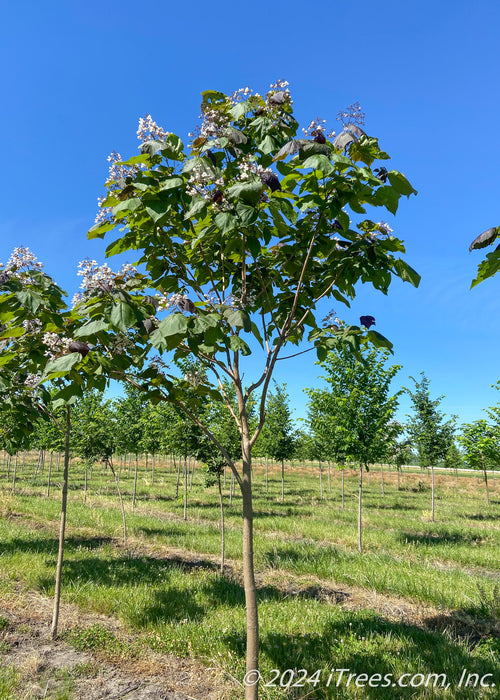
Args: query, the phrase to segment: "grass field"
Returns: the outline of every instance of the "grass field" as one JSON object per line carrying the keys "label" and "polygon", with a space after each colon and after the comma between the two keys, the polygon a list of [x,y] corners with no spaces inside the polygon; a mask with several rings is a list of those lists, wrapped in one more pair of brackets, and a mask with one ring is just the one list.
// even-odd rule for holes
{"label": "grass field", "polygon": [[[340,474],[332,468],[330,492],[325,465],[322,474],[324,498],[320,498],[318,465],[287,466],[283,503],[279,467],[270,468],[267,494],[263,464],[254,467],[255,501],[255,555],[258,574],[261,645],[261,698],[497,698],[500,684],[500,480],[491,483],[491,506],[486,507],[483,481],[470,474],[438,473],[436,480],[436,522],[430,522],[430,479],[414,468],[403,475],[399,492],[395,472],[384,472],[385,496],[381,493],[380,470],[373,468],[364,482],[364,553],[357,552],[357,473],[345,471],[345,509],[341,509]],[[220,697],[242,697],[245,636],[244,596],[241,581],[241,503],[237,490],[229,507],[229,477],[225,489],[226,554],[227,565],[224,577],[219,572],[221,531],[216,487],[205,488],[203,471],[196,469],[188,493],[187,520],[183,520],[183,484],[176,499],[176,471],[157,459],[154,486],[143,460],[139,466],[136,503],[133,511],[134,464],[122,466],[120,480],[127,515],[128,541],[123,544],[121,515],[113,479],[98,466],[89,477],[85,502],[83,466],[72,463],[62,600],[85,613],[106,615],[122,621],[127,639],[99,624],[83,627],[76,622],[61,629],[62,635],[75,649],[138,662],[150,651],[195,659],[222,672]],[[53,466],[51,493],[47,498],[47,466],[34,477],[34,465],[29,461],[17,467],[15,490],[12,494],[13,465],[0,471],[0,601],[12,600],[20,589],[50,596],[53,591],[60,507],[59,484],[62,475]],[[0,648],[5,662],[0,674],[0,699],[17,698],[24,683],[22,672],[7,665],[10,650],[0,631]],[[481,677],[489,674],[481,688],[458,686],[464,672]],[[47,697],[71,697],[71,682],[65,678],[64,695]],[[364,676],[348,679],[342,668]],[[427,674],[447,674],[437,680]]]}

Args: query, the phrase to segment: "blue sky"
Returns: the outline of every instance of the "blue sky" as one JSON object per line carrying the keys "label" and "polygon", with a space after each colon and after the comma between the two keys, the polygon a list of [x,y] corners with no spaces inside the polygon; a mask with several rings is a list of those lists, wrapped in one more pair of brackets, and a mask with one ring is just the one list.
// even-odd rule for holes
{"label": "blue sky", "polygon": [[[387,297],[361,287],[351,310],[335,309],[349,322],[357,323],[361,314],[374,315],[378,330],[391,339],[395,347],[394,362],[404,365],[395,384],[408,384],[408,376],[426,372],[434,395],[446,394],[442,408],[466,421],[481,417],[481,409],[500,400],[500,394],[489,386],[499,380],[498,276],[469,291],[470,282],[484,251],[468,254],[470,241],[483,230],[500,223],[498,162],[500,146],[495,134],[498,121],[498,39],[500,7],[495,1],[341,2],[320,0],[309,7],[294,0],[244,4],[222,1],[210,5],[194,0],[189,3],[110,1],[4,2],[0,10],[0,54],[3,95],[0,124],[4,136],[0,221],[0,260],[5,261],[15,246],[27,245],[71,296],[78,289],[77,262],[88,256],[103,262],[104,243],[85,240],[107,172],[106,156],[116,148],[123,156],[136,154],[137,120],[147,112],[166,129],[185,136],[197,123],[201,90],[218,89],[228,92],[247,85],[262,93],[279,77],[289,80],[297,116],[305,127],[317,114],[335,128],[337,111],[358,100],[366,114],[366,128],[392,156],[391,166],[404,172],[418,191],[418,196],[402,202],[396,217],[384,217],[408,246],[406,260],[423,276],[419,290],[395,281]],[[298,415],[304,415],[303,387],[319,384],[312,354],[279,364],[277,379],[286,382]],[[261,363],[254,357],[249,373]],[[407,401],[402,402],[402,416],[408,409]]]}

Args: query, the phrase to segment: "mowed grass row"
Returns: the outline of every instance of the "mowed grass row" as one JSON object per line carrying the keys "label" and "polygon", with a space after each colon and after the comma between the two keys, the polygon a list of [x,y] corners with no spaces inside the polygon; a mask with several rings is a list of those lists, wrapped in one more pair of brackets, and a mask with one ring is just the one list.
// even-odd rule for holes
{"label": "mowed grass row", "polygon": [[[498,603],[495,597],[498,557],[500,509],[495,485],[489,510],[484,506],[482,487],[474,478],[461,476],[457,487],[451,474],[439,478],[438,523],[428,522],[429,493],[418,485],[420,474],[406,475],[406,491],[396,492],[395,475],[386,474],[385,499],[374,471],[366,485],[364,517],[366,553],[356,552],[356,476],[346,473],[346,509],[340,508],[340,477],[332,475],[332,493],[324,482],[324,500],[319,499],[318,474],[298,467],[286,470],[285,502],[281,504],[278,472],[273,470],[266,495],[263,470],[256,468],[256,564],[264,579],[259,593],[262,642],[262,668],[264,680],[272,679],[272,669],[303,669],[322,672],[308,684],[288,691],[262,686],[262,697],[383,697],[394,698],[415,697],[415,688],[364,688],[326,683],[332,668],[350,668],[354,673],[392,673],[395,678],[404,673],[447,673],[451,688],[418,688],[418,697],[478,697],[477,691],[455,687],[464,667],[471,673],[493,673],[500,683],[499,644],[492,631]],[[182,521],[183,503],[175,498],[175,474],[158,467],[155,486],[151,486],[149,472],[141,471],[135,512],[131,512],[132,474],[127,478],[122,471],[121,486],[127,506],[127,524],[134,545],[128,551],[111,538],[120,537],[121,523],[118,501],[109,478],[95,470],[83,503],[80,468],[76,463],[72,468],[73,486],[70,493],[68,538],[62,597],[89,609],[117,616],[134,630],[144,645],[170,653],[200,657],[208,664],[219,664],[240,680],[244,672],[244,596],[238,578],[219,576],[215,559],[221,550],[216,490],[203,487],[203,475],[197,470],[188,497],[188,521]],[[4,474],[0,526],[0,567],[7,592],[20,579],[26,587],[52,594],[57,549],[56,532],[60,508],[56,473],[51,498],[44,497],[46,470],[36,482],[27,471],[19,477],[14,496]],[[416,624],[394,623],[369,610],[352,611],[310,594],[308,582],[344,583],[449,608],[480,619],[488,618],[492,624],[480,623],[458,638],[450,617],[450,633],[432,632]],[[231,509],[226,507],[226,554],[239,567],[241,560],[240,502],[236,491]],[[190,562],[167,550],[173,547],[199,555]],[[278,572],[283,585],[272,585],[270,574]],[[447,612],[435,626],[445,630]],[[493,689],[482,696],[495,697]]]}

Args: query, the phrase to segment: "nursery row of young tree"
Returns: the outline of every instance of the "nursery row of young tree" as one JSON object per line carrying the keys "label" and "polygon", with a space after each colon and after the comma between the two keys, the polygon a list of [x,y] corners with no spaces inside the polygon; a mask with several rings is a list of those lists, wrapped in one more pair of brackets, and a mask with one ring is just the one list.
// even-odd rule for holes
{"label": "nursery row of young tree", "polygon": [[[339,468],[353,463],[367,470],[369,465],[384,462],[399,468],[405,464],[417,464],[425,468],[444,467],[456,469],[464,466],[482,471],[487,486],[487,471],[500,463],[500,405],[487,408],[488,420],[483,418],[459,426],[454,416],[448,417],[440,411],[441,397],[431,398],[429,381],[423,373],[419,380],[411,378],[412,387],[391,392],[391,385],[401,366],[388,364],[388,352],[373,349],[364,351],[360,360],[347,349],[339,349],[329,353],[320,364],[324,386],[318,389],[304,389],[308,396],[307,417],[299,428],[294,418],[285,384],[275,383],[267,398],[266,421],[254,448],[254,456],[280,461],[283,472],[286,461],[294,459],[333,463]],[[116,455],[150,454],[153,482],[156,456],[162,454],[194,458],[216,474],[225,464],[198,425],[175,406],[166,402],[153,403],[141,389],[129,383],[125,387],[125,394],[117,399],[107,399],[102,391],[90,390],[72,408],[70,448],[72,454],[90,465],[98,461],[109,462]],[[232,460],[241,460],[240,436],[233,418],[220,401],[208,400],[197,405],[197,418],[210,429]],[[65,434],[61,409],[61,422],[38,420],[24,448],[53,452],[64,451]],[[411,398],[412,412],[405,425],[394,418],[402,392],[407,392]],[[184,363],[178,368],[184,376],[199,374],[202,368]],[[236,413],[237,405],[233,388],[226,383],[225,391]],[[250,422],[257,425],[256,402],[249,409]],[[0,447],[14,449],[5,439]]]}

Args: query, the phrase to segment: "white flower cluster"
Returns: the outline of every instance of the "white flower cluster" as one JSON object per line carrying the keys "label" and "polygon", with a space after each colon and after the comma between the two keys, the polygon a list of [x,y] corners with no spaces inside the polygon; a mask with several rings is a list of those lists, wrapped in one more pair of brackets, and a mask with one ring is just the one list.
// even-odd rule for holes
{"label": "white flower cluster", "polygon": [[276,82],[270,85],[270,89],[266,96],[268,109],[272,109],[278,107],[282,104],[286,103],[292,106],[293,102],[289,88],[289,82],[283,79],[278,79]]}
{"label": "white flower cluster", "polygon": [[25,386],[29,388],[29,389],[33,389],[37,387],[39,383],[41,378],[39,375],[35,374],[29,373],[26,378],[24,382]]}
{"label": "white flower cluster", "polygon": [[121,164],[122,158],[119,152],[114,151],[106,158],[110,164],[108,177],[105,184],[110,184],[127,177],[134,177],[139,170],[139,166],[129,166]]}
{"label": "white flower cluster", "polygon": [[230,294],[229,296],[224,299],[223,303],[231,308],[236,309],[241,309],[250,306],[254,305],[256,300],[254,296],[248,294],[245,296],[242,295],[238,296],[234,294]]}
{"label": "white flower cluster", "polygon": [[349,124],[353,124],[362,125],[365,123],[365,113],[361,110],[359,102],[355,102],[348,107],[344,110],[339,111],[337,115],[337,120],[343,123],[344,127]]}
{"label": "white flower cluster", "polygon": [[71,338],[62,338],[56,333],[52,332],[48,332],[43,335],[42,340],[43,343],[47,348],[43,355],[51,359],[56,356],[61,354],[69,349],[69,344],[74,340]]}
{"label": "white flower cluster", "polygon": [[0,284],[6,284],[10,278],[14,276],[24,285],[34,282],[33,277],[28,273],[35,270],[40,272],[43,268],[43,264],[37,260],[36,256],[26,247],[21,246],[15,248],[5,266],[0,261]]}
{"label": "white flower cluster", "polygon": [[27,319],[23,321],[23,326],[27,334],[28,333],[36,333],[41,331],[42,327],[42,322],[36,318],[32,320]]}
{"label": "white flower cluster", "polygon": [[150,140],[164,141],[169,136],[171,132],[167,132],[154,121],[149,113],[146,113],[145,116],[140,118],[137,131],[137,136],[140,141],[143,142]]}
{"label": "white flower cluster", "polygon": [[26,247],[19,246],[15,248],[6,265],[6,271],[38,270],[42,270],[43,264],[37,260],[36,256]]}
{"label": "white flower cluster", "polygon": [[[108,176],[106,184],[111,191],[120,189],[120,184],[117,182],[128,177],[134,177],[136,173],[140,170],[140,166],[128,166],[120,164],[122,157],[118,152],[114,151],[106,158],[110,164]],[[98,204],[99,208],[95,218],[95,224],[101,224],[111,220],[112,207],[101,207],[106,197],[102,196],[98,198]]]}
{"label": "white flower cluster", "polygon": [[315,136],[319,133],[325,133],[325,128],[326,120],[319,118],[321,117],[317,117],[311,121],[307,129],[302,128],[303,133],[307,139],[310,135]]}
{"label": "white flower cluster", "polygon": [[337,326],[341,324],[343,322],[336,316],[336,312],[332,309],[323,320],[322,323],[327,326],[337,325]]}
{"label": "white flower cluster", "polygon": [[254,95],[254,91],[250,87],[246,86],[235,91],[229,96],[229,101],[233,106],[241,101],[247,100]]}
{"label": "white flower cluster", "polygon": [[198,372],[189,372],[184,375],[184,380],[190,383],[195,387],[201,384],[203,380],[203,376]]}
{"label": "white flower cluster", "polygon": [[386,222],[382,221],[381,221],[376,224],[377,231],[378,230],[382,235],[389,236],[392,232],[393,234],[393,230]]}
{"label": "white flower cluster", "polygon": [[102,207],[102,204],[107,197],[101,196],[98,199],[98,204],[99,208],[94,220],[96,224],[100,224],[111,220],[112,207]]}
{"label": "white flower cluster", "polygon": [[283,79],[278,79],[276,82],[270,85],[270,90],[278,91],[282,91],[286,93],[290,94],[290,91],[288,87],[289,86],[289,82]]}
{"label": "white flower cluster", "polygon": [[188,296],[178,293],[174,293],[169,298],[164,295],[158,294],[155,295],[156,305],[158,311],[167,311],[173,307],[182,304],[188,300]]}
{"label": "white flower cluster", "polygon": [[258,176],[265,172],[272,173],[274,174],[272,170],[268,168],[266,169],[260,165],[255,163],[251,160],[245,157],[240,160],[239,167],[240,172],[239,179],[244,180],[248,179],[251,174],[254,174]]}
{"label": "white flower cluster", "polygon": [[196,163],[191,172],[191,174],[186,187],[186,193],[193,197],[196,194],[200,194],[207,199],[212,196],[212,190],[207,187],[210,185],[223,186],[224,182],[222,177],[215,180],[213,179],[213,175],[205,169],[202,163]]}
{"label": "white flower cluster", "polygon": [[206,107],[203,111],[199,118],[203,120],[198,132],[198,136],[201,138],[210,138],[220,136],[229,123],[226,115],[219,111]]}
{"label": "white flower cluster", "polygon": [[[118,272],[113,272],[110,267],[106,264],[99,266],[95,260],[88,258],[78,264],[79,270],[77,274],[83,278],[80,288],[85,292],[96,289],[106,292],[112,291],[116,286],[116,282],[117,278],[126,281],[134,276],[137,272],[134,266],[126,262]],[[73,297],[73,305],[82,299],[82,295]]]}
{"label": "white flower cluster", "polygon": [[218,303],[218,298],[216,292],[213,290],[208,293],[203,295],[205,299],[207,303],[207,304],[212,305]]}

